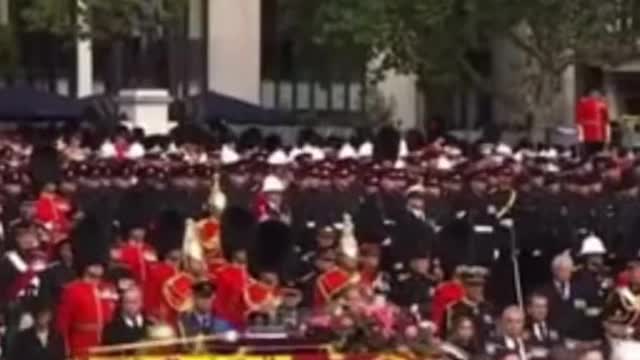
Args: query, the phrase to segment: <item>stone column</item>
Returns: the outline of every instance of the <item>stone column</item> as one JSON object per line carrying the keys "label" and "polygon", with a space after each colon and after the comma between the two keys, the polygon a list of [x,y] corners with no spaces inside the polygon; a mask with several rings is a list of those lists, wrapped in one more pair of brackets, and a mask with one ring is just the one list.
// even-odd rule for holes
{"label": "stone column", "polygon": [[209,90],[214,91],[246,101],[257,104],[260,102],[261,65],[261,0],[208,0],[208,32],[207,36],[208,46],[208,76]]}
{"label": "stone column", "polygon": [[9,0],[0,0],[0,25],[8,25],[10,21],[10,7]]}
{"label": "stone column", "polygon": [[[76,82],[77,96],[79,97],[90,96],[93,92],[93,64],[92,41],[89,39],[78,38],[76,41]],[[78,19],[79,25],[85,29],[88,29],[89,24],[84,19],[79,17]],[[83,0],[78,0],[78,7],[84,6]]]}
{"label": "stone column", "polygon": [[577,102],[576,73],[576,67],[571,64],[565,71],[562,77],[562,92],[561,97],[562,101],[559,105],[559,108],[557,113],[558,125],[563,126],[572,126],[575,122],[575,111]]}
{"label": "stone column", "polygon": [[615,83],[615,73],[610,71],[604,71],[603,88],[604,96],[608,105],[610,119],[614,120],[620,118],[618,117],[622,115],[618,100],[619,100],[619,96],[617,87]]}

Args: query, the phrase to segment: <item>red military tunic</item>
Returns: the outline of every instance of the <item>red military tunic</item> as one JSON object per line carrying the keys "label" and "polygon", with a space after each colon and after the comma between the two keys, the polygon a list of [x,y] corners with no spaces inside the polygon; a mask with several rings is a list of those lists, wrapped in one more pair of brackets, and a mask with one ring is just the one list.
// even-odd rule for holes
{"label": "red military tunic", "polygon": [[314,290],[314,307],[320,307],[324,306],[332,300],[336,296],[350,285],[359,282],[358,276],[354,277],[346,271],[338,267],[336,267],[323,273],[317,278]]}
{"label": "red military tunic", "polygon": [[245,291],[248,287],[250,278],[245,265],[229,263],[220,267],[216,274],[216,297],[213,304],[213,312],[230,323],[237,328],[242,328],[246,323],[245,315],[248,307],[245,296]]}
{"label": "red military tunic", "polygon": [[126,266],[132,273],[136,281],[144,287],[144,285],[147,279],[148,268],[150,263],[157,261],[157,257],[153,248],[146,244],[133,241],[129,241],[112,252],[112,257],[117,261]]}
{"label": "red military tunic", "polygon": [[99,284],[82,280],[78,280],[68,284],[63,290],[60,303],[58,306],[56,319],[58,328],[65,341],[69,356],[86,356],[90,348],[100,345],[102,340],[102,332],[105,325],[112,319],[118,297],[117,293],[113,287],[107,284]]}
{"label": "red military tunic", "polygon": [[580,99],[576,112],[576,123],[580,130],[582,137],[582,141],[586,143],[599,143],[608,141],[609,133],[609,117],[607,104],[602,100],[597,97],[588,96]]}
{"label": "red military tunic", "polygon": [[71,227],[70,214],[71,216],[72,206],[68,200],[54,193],[43,192],[35,203],[35,216],[38,222],[44,225],[46,228],[54,233],[54,240],[61,239],[67,235]]}
{"label": "red military tunic", "polygon": [[433,299],[432,310],[432,322],[437,325],[439,329],[444,329],[444,314],[449,306],[462,300],[466,294],[463,286],[459,281],[453,280],[441,284],[436,288]]}
{"label": "red military tunic", "polygon": [[192,287],[195,280],[191,275],[185,272],[176,272],[175,274],[166,280],[162,286],[161,293],[161,310],[165,310],[168,312],[165,314],[168,324],[175,324],[179,313],[191,310],[193,303],[193,292]]}
{"label": "red military tunic", "polygon": [[203,248],[209,252],[215,252],[217,256],[222,257],[222,251],[220,241],[220,224],[218,220],[214,217],[210,217],[198,221],[196,225],[197,229],[198,236],[201,244]]}
{"label": "red military tunic", "polygon": [[163,295],[163,289],[168,280],[175,276],[179,272],[174,265],[164,262],[157,262],[149,264],[147,276],[147,280],[144,284],[143,288],[144,294],[144,309],[147,316],[157,322],[171,325],[175,324],[177,313],[173,308],[171,308]]}
{"label": "red military tunic", "polygon": [[253,312],[268,312],[276,309],[276,307],[280,304],[281,300],[279,289],[259,281],[254,280],[250,280],[247,288],[244,294],[247,307],[245,316],[248,321],[248,316]]}

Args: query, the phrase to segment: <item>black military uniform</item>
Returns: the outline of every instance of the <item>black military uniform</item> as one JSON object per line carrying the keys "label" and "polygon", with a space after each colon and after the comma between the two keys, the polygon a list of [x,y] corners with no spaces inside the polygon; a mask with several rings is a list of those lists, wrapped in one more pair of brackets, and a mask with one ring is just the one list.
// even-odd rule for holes
{"label": "black military uniform", "polygon": [[433,297],[437,283],[428,273],[421,273],[421,270],[416,267],[416,262],[421,261],[429,261],[430,253],[429,244],[423,239],[419,237],[420,233],[416,227],[420,228],[421,224],[414,224],[413,226],[405,229],[406,233],[405,236],[395,239],[395,243],[402,243],[405,251],[399,261],[408,265],[405,269],[396,273],[392,279],[391,288],[391,299],[397,304],[408,309],[424,318],[430,318],[431,314],[431,308]]}
{"label": "black military uniform", "polygon": [[581,268],[574,276],[575,291],[577,296],[574,302],[574,306],[578,311],[577,323],[574,324],[573,337],[578,340],[591,341],[599,339],[602,335],[601,320],[600,318],[608,289],[609,280],[601,278],[600,275],[586,268]]}

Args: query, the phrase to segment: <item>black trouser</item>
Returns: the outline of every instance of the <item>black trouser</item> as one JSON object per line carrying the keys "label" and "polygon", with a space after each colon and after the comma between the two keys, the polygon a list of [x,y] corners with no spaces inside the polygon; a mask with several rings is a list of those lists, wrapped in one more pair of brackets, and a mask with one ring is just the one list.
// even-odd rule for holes
{"label": "black trouser", "polygon": [[583,152],[586,157],[590,157],[598,153],[604,149],[605,143],[603,142],[586,142],[584,143],[583,144]]}

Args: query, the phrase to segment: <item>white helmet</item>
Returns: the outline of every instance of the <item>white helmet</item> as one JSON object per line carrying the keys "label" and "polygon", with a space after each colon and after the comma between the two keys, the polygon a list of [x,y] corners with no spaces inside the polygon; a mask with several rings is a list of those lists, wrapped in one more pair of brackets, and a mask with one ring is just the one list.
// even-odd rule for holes
{"label": "white helmet", "polygon": [[222,164],[227,165],[231,165],[236,163],[240,161],[240,156],[234,149],[227,145],[223,145],[221,152],[221,160]]}
{"label": "white helmet", "polygon": [[285,165],[289,163],[289,158],[283,150],[279,149],[277,150],[276,150],[271,154],[267,160],[268,165],[279,166]]}
{"label": "white helmet", "polygon": [[583,240],[581,248],[579,254],[580,256],[593,255],[603,255],[607,253],[607,251],[601,239],[592,233]]}
{"label": "white helmet", "polygon": [[262,189],[263,192],[284,192],[286,187],[283,181],[276,176],[274,175],[270,175],[266,176],[263,182]]}
{"label": "white helmet", "polygon": [[357,151],[356,150],[351,144],[347,143],[345,143],[340,149],[338,155],[338,159],[342,160],[347,159],[354,159],[358,157]]}

